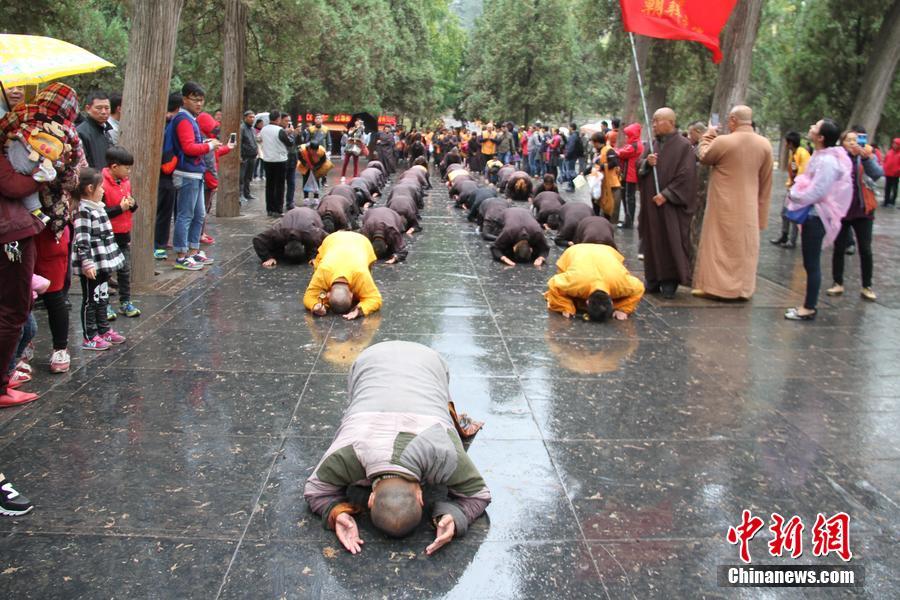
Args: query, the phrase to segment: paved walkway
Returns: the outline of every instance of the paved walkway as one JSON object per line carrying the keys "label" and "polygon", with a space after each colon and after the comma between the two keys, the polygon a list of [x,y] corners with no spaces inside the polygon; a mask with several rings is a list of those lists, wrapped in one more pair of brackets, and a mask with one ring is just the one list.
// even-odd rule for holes
{"label": "paved walkway", "polygon": [[[805,553],[801,560],[766,559],[767,529],[750,544],[755,564],[836,563],[839,559],[812,558],[811,533],[816,514],[850,513],[852,563],[866,566],[866,586],[855,591],[860,597],[889,598],[900,588],[900,560],[897,556],[900,492],[898,340],[900,336],[900,212],[880,211],[876,231],[876,305],[858,299],[858,260],[849,258],[846,297],[824,302],[816,323],[786,323],[782,310],[797,303],[805,280],[798,253],[763,244],[758,295],[747,305],[715,304],[692,298],[683,289],[673,302],[649,297],[629,322],[598,325],[548,315],[540,294],[559,254],[555,247],[548,267],[501,267],[439,190],[428,199],[424,226],[405,264],[373,268],[386,303],[380,314],[357,322],[310,318],[297,301],[311,274],[308,266],[262,270],[249,247],[250,237],[267,223],[258,199],[247,217],[212,224],[217,264],[176,296],[142,296],[143,317],[115,323],[130,337],[123,349],[88,357],[75,350],[71,375],[43,375],[47,357],[39,353],[37,389],[48,390],[41,400],[23,409],[0,411],[0,466],[38,506],[28,517],[0,520],[0,587],[7,598],[559,598],[828,597],[822,589],[740,590],[716,587],[716,565],[738,563],[738,550],[724,539],[745,508],[766,519],[772,512],[803,517]],[[420,341],[443,353],[451,368],[452,392],[458,406],[488,423],[469,451],[493,491],[494,502],[467,535],[429,559],[423,552],[433,533],[425,526],[406,541],[386,541],[363,519],[364,552],[352,557],[305,507],[302,484],[331,440],[346,400],[346,371],[360,349],[388,338]],[[640,272],[634,231],[621,236],[631,269]],[[46,316],[39,313],[40,349],[47,346]]]}

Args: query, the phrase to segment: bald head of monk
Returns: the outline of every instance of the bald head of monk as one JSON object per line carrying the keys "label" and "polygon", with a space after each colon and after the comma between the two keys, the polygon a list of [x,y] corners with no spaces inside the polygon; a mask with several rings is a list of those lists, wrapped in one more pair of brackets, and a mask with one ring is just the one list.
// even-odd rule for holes
{"label": "bald head of monk", "polygon": [[346,314],[352,309],[353,303],[353,295],[346,280],[339,278],[332,285],[328,293],[328,303],[332,311],[336,314]]}
{"label": "bald head of monk", "polygon": [[676,128],[676,113],[670,108],[664,107],[659,109],[653,114],[652,127],[654,135],[659,136],[667,135],[673,133]]}
{"label": "bald head of monk", "polygon": [[753,117],[751,108],[745,105],[737,105],[731,109],[729,115],[728,122],[729,130],[733,132],[739,127],[752,125]]}
{"label": "bald head of monk", "polygon": [[424,503],[421,486],[417,482],[411,481],[399,476],[390,475],[375,479],[368,501],[368,505],[373,525],[391,537],[399,538],[408,535],[421,521]]}

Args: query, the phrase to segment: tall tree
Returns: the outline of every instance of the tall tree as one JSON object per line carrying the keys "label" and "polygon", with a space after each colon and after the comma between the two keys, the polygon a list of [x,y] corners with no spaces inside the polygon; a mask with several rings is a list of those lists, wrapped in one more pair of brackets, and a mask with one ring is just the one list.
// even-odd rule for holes
{"label": "tall tree", "polygon": [[464,87],[469,95],[463,103],[463,111],[471,117],[477,116],[530,121],[533,117],[571,111],[574,102],[573,77],[575,66],[572,60],[576,50],[576,35],[570,0],[500,0],[486,8],[483,17],[478,21],[467,63],[466,77]]}
{"label": "tall tree", "polygon": [[[622,111],[623,124],[638,121],[642,116],[639,107],[641,103],[641,91],[639,85],[638,68],[642,74],[646,72],[647,60],[651,46],[652,39],[644,36],[636,35],[634,37],[637,66],[634,61],[634,53],[629,53],[631,58],[627,83]],[[618,142],[624,143],[624,136],[620,136]],[[651,110],[648,105],[647,111]]]}
{"label": "tall tree", "polygon": [[133,233],[133,246],[139,250],[132,254],[132,276],[134,284],[147,284],[153,281],[154,259],[148,249],[153,248],[155,214],[160,160],[167,100],[167,94],[159,91],[168,89],[172,73],[178,27],[184,0],[143,0],[132,3],[132,23],[123,93],[123,114],[120,144],[132,151],[136,164],[143,167],[135,170],[132,176],[133,195],[141,201],[142,207],[135,215]]}
{"label": "tall tree", "polygon": [[[243,107],[244,75],[246,47],[247,7],[242,0],[225,0],[225,33],[223,41],[223,68],[222,101],[223,120],[222,131],[227,135],[234,131],[240,136],[243,132],[241,126]],[[222,158],[219,173],[220,186],[217,193],[216,206],[216,215],[222,217],[237,217],[240,211],[240,139],[238,139],[238,146],[231,152]]]}
{"label": "tall tree", "polygon": [[894,0],[885,14],[878,33],[870,47],[870,52],[864,75],[857,91],[856,98],[849,121],[850,124],[862,124],[874,138],[891,87],[900,57],[900,0]]}
{"label": "tall tree", "polygon": [[722,43],[723,59],[720,65],[714,93],[711,112],[720,114],[723,118],[735,104],[746,104],[750,80],[754,45],[758,33],[763,7],[765,0],[738,0],[726,27],[722,34]]}

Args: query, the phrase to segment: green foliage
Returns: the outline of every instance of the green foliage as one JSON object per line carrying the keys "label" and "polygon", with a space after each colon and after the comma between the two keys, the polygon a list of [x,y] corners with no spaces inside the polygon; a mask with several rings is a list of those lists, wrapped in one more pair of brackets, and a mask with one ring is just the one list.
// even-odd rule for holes
{"label": "green foliage", "polygon": [[570,112],[573,108],[575,63],[573,59],[577,47],[576,30],[569,0],[499,0],[494,2],[477,22],[468,54],[463,87],[466,95],[462,103],[462,111],[470,117],[492,118],[528,121],[539,116],[562,112]]}
{"label": "green foliage", "polygon": [[[471,118],[562,120],[570,115],[614,115],[620,111],[632,59],[628,36],[623,32],[618,0],[421,0],[245,0],[249,8],[245,78],[245,102],[257,110],[397,112],[416,119],[430,119],[453,110],[457,116]],[[758,122],[772,130],[805,129],[824,114],[846,122],[888,3],[883,0],[766,0],[754,56],[749,98]],[[123,85],[129,33],[129,2],[122,0],[29,0],[27,12],[15,3],[0,2],[0,21],[5,32],[57,36],[87,49],[117,64],[117,68],[66,79],[82,93],[95,89],[117,90]],[[652,103],[665,102],[677,110],[681,124],[707,118],[717,72],[706,50],[695,43],[660,41],[651,45],[644,86]],[[209,109],[220,106],[224,17],[223,0],[185,0],[171,89],[178,89],[185,80],[197,80],[207,88]],[[879,129],[886,137],[900,131],[900,81],[895,77]]]}

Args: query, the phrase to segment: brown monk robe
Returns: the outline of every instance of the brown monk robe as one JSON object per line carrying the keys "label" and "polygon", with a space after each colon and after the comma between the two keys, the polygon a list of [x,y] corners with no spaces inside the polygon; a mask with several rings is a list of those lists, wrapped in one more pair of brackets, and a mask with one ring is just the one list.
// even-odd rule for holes
{"label": "brown monk robe", "polygon": [[587,243],[608,245],[617,250],[614,238],[615,229],[611,223],[605,217],[595,216],[590,216],[583,219],[578,223],[572,243],[577,244]]}
{"label": "brown monk robe", "polygon": [[408,234],[412,234],[414,232],[421,231],[421,227],[417,205],[415,199],[410,193],[405,192],[394,194],[387,203],[387,206],[397,212],[404,220],[406,229]]}
{"label": "brown monk robe", "polygon": [[694,294],[729,299],[749,299],[755,291],[759,254],[760,232],[767,226],[773,165],[771,142],[753,131],[751,108],[744,106],[735,106],[728,117],[729,135],[717,136],[715,129],[710,129],[700,142],[699,157],[702,163],[712,166],[703,228],[701,234],[694,278]]}
{"label": "brown monk robe", "polygon": [[509,206],[509,202],[505,199],[493,197],[487,199],[480,203],[478,215],[476,219],[476,223],[481,233],[483,239],[487,241],[493,241],[499,236],[503,228],[503,215]]}
{"label": "brown monk robe", "polygon": [[[640,201],[639,232],[644,252],[646,290],[650,293],[662,293],[664,298],[673,298],[678,285],[690,286],[692,281],[690,228],[693,213],[696,207],[696,161],[690,141],[679,134],[675,125],[676,115],[670,108],[661,108],[654,114],[652,126],[655,139],[652,149],[647,147],[640,162],[639,171]],[[656,165],[660,194],[656,190],[652,165]]]}
{"label": "brown monk robe", "polygon": [[550,191],[542,191],[535,196],[532,202],[532,208],[539,223],[549,229],[556,229],[559,225],[559,212],[565,202],[558,192]]}
{"label": "brown monk robe", "polygon": [[512,207],[505,210],[502,217],[503,227],[499,235],[491,246],[491,252],[494,259],[512,267],[517,263],[531,262],[536,266],[541,266],[549,254],[549,246],[544,235],[544,230],[527,209],[519,207]]}
{"label": "brown monk robe", "polygon": [[533,183],[530,175],[523,171],[515,171],[507,182],[505,188],[506,194],[511,200],[521,202],[526,202],[531,199],[533,192]]}
{"label": "brown monk robe", "polygon": [[358,226],[356,222],[357,213],[357,209],[355,201],[339,195],[331,194],[324,197],[320,202],[316,210],[322,219],[323,228],[326,232],[331,233],[338,230],[351,229],[356,229]]}
{"label": "brown monk robe", "polygon": [[500,192],[505,192],[507,184],[510,179],[515,172],[515,167],[507,165],[501,168],[500,168],[497,174],[497,187]]}
{"label": "brown monk robe", "polygon": [[557,246],[564,247],[572,245],[576,230],[579,223],[584,219],[593,215],[593,209],[591,205],[580,202],[569,202],[562,207],[559,211],[559,225],[557,234],[554,240]]}
{"label": "brown monk robe", "polygon": [[404,237],[405,221],[394,209],[386,207],[375,207],[368,210],[363,217],[360,232],[371,240],[376,256],[380,259],[384,259],[390,264],[405,260],[408,253]]}

